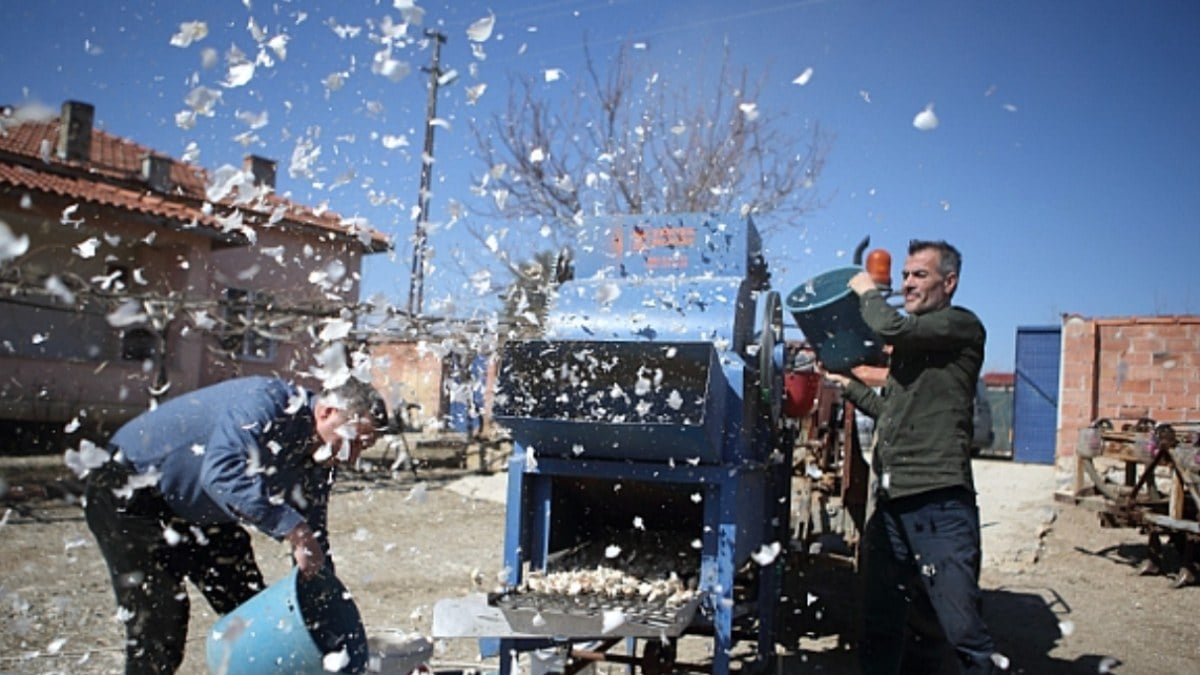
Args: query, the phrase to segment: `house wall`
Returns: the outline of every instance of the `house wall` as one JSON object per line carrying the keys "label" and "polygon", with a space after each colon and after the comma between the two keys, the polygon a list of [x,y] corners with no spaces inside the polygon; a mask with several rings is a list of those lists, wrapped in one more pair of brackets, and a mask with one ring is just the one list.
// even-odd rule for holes
{"label": "house wall", "polygon": [[[188,308],[167,326],[165,366],[170,384],[168,397],[235,376],[257,374],[285,376],[314,388],[320,384],[305,372],[313,366],[311,335],[304,333],[280,346],[273,360],[259,362],[232,359],[215,349],[211,334],[194,328],[196,313],[219,317],[221,292],[229,286],[265,291],[286,305],[328,303],[335,296],[352,305],[358,298],[362,255],[348,242],[318,232],[259,228],[256,246],[214,249],[214,240],[195,230],[174,230],[139,215],[48,196],[21,205],[9,195],[0,195],[0,215],[16,234],[30,236],[29,253],[5,267],[8,275],[19,265],[22,282],[41,287],[48,275],[92,281],[117,264],[137,273],[145,284],[130,280],[128,291],[189,301]],[[38,294],[23,305],[15,297],[0,298],[0,407],[0,419],[61,425],[81,416],[110,430],[148,407],[157,370],[152,363],[123,360],[121,330],[110,325],[105,315],[115,306],[99,299],[67,305]],[[325,283],[310,281],[310,275],[329,271],[334,260],[340,262],[341,278]],[[75,247],[93,237],[99,242],[94,256],[82,257]],[[63,210],[71,205],[77,224],[63,224]]]}
{"label": "house wall", "polygon": [[[294,307],[330,304],[332,298],[340,298],[343,303],[352,304],[358,300],[361,271],[361,255],[350,251],[347,243],[322,238],[300,239],[293,233],[259,227],[255,246],[216,250],[207,257],[206,296],[219,299],[226,288],[236,288],[267,293],[280,305]],[[232,359],[218,352],[206,351],[200,368],[202,385],[244,375],[275,375],[288,378],[310,387],[319,387],[319,381],[306,374],[315,365],[311,335],[301,333],[277,342],[275,358],[265,361]]]}
{"label": "house wall", "polygon": [[[78,419],[85,427],[112,426],[148,408],[156,371],[152,363],[122,358],[122,330],[111,325],[106,317],[116,304],[80,296],[71,304],[39,293],[25,293],[0,300],[0,371],[6,375],[0,383],[0,420],[63,424]],[[61,213],[70,204],[58,198],[44,197],[22,206],[0,201],[0,213],[13,230],[30,238],[29,253],[6,266],[6,274],[18,274],[23,285],[40,289],[52,274],[70,285],[71,278],[90,282],[118,266],[129,270],[126,292],[167,296],[168,291],[181,289],[198,274],[204,274],[202,262],[211,240],[158,227],[144,219],[85,204],[77,205],[72,215],[80,223],[64,225]],[[166,368],[174,393],[195,388],[197,380],[196,356],[204,350],[199,334],[187,335],[179,321],[169,325]],[[80,244],[94,239],[97,243],[94,255],[86,257],[77,251]]]}
{"label": "house wall", "polygon": [[374,377],[372,382],[385,399],[390,413],[395,414],[398,406],[413,404],[420,406],[411,416],[409,423],[419,426],[437,418],[442,413],[443,360],[439,354],[427,348],[420,341],[389,341],[372,343],[370,349]]}
{"label": "house wall", "polygon": [[[49,446],[67,429],[90,425],[110,430],[151,404],[151,397],[166,398],[236,375],[271,374],[297,379],[311,387],[319,384],[310,372],[322,314],[357,304],[362,255],[387,249],[383,234],[357,224],[351,227],[323,208],[313,209],[276,195],[250,205],[233,194],[212,205],[208,172],[97,128],[78,136],[66,162],[52,152],[62,132],[94,121],[93,106],[67,101],[58,120],[10,120],[0,138],[0,219],[17,237],[28,238],[29,250],[0,266],[0,453],[29,439]],[[225,292],[230,287],[269,297],[278,306],[300,311],[280,312],[241,301],[231,313]],[[245,166],[257,184],[275,185],[275,162],[247,156]],[[113,326],[112,312],[122,306],[148,315]],[[233,237],[240,217],[267,222]],[[225,321],[247,311],[257,313],[251,327]],[[53,277],[65,284],[47,286]],[[19,439],[4,446],[3,437]],[[122,274],[124,284],[111,283]]]}
{"label": "house wall", "polygon": [[1063,350],[1057,452],[1060,467],[1073,462],[1078,431],[1099,418],[1109,418],[1119,427],[1122,422],[1148,417],[1158,422],[1200,421],[1200,316],[1146,317],[1091,319],[1069,314],[1063,321]]}

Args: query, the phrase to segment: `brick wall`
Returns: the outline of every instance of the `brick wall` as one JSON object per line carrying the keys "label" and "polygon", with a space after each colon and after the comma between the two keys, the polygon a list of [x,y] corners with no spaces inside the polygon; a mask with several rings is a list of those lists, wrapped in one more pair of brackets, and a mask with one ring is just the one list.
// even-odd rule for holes
{"label": "brick wall", "polygon": [[1119,428],[1121,422],[1148,417],[1160,422],[1200,421],[1200,316],[1091,319],[1068,314],[1063,321],[1063,345],[1057,452],[1058,458],[1073,457],[1078,430],[1100,417],[1111,418]]}
{"label": "brick wall", "polygon": [[370,350],[373,366],[373,383],[385,399],[389,410],[394,413],[399,404],[416,404],[422,407],[415,413],[416,419],[410,420],[417,425],[441,415],[443,362],[441,356],[416,341],[396,341],[372,344]]}

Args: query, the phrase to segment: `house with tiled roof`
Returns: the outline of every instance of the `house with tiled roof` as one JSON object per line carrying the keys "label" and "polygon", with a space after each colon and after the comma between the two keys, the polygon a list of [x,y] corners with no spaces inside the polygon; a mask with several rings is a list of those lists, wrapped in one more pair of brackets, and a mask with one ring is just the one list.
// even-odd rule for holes
{"label": "house with tiled roof", "polygon": [[292,376],[313,367],[314,336],[322,321],[357,306],[363,257],[388,250],[388,238],[359,220],[344,219],[326,208],[305,206],[275,192],[275,162],[247,156],[241,168],[226,166],[211,172],[95,127],[93,106],[69,100],[57,117],[9,107],[0,112],[0,368],[0,433],[36,429],[33,437],[44,441],[47,430],[82,427],[112,428],[160,399],[238,375],[273,374]]}

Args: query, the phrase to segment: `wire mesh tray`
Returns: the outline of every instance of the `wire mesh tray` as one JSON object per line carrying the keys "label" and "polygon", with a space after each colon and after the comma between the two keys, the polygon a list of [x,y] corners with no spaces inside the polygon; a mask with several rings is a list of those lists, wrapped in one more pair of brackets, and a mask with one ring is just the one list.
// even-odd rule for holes
{"label": "wire mesh tray", "polygon": [[514,631],[551,637],[574,638],[633,637],[642,638],[679,637],[691,624],[702,599],[698,596],[679,606],[669,606],[664,602],[649,603],[639,600],[606,598],[595,594],[583,594],[574,596],[523,592],[509,592],[489,595],[488,604],[499,608]]}

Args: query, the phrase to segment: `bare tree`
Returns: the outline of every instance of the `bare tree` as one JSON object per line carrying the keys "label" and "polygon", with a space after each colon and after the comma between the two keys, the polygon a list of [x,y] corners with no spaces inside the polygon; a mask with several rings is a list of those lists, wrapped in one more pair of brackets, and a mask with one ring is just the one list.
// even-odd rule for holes
{"label": "bare tree", "polygon": [[690,77],[678,84],[661,76],[628,44],[621,46],[607,63],[600,63],[584,43],[586,70],[566,100],[553,97],[529,75],[511,80],[507,110],[472,124],[479,156],[488,169],[477,183],[477,192],[488,197],[479,213],[508,220],[531,219],[561,235],[586,216],[612,214],[642,214],[711,211],[748,214],[776,213],[778,221],[793,223],[818,205],[813,185],[822,169],[830,141],[817,125],[792,128],[785,119],[759,110],[756,103],[763,86],[744,68],[734,68],[727,44],[711,77]]}

